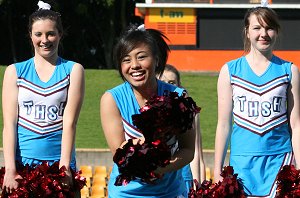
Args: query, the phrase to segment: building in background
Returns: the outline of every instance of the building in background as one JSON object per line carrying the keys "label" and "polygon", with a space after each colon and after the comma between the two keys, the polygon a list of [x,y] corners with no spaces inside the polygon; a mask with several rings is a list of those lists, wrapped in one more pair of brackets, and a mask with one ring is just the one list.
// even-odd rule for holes
{"label": "building in background", "polygon": [[[145,3],[136,3],[136,15],[143,17],[146,28],[153,28],[158,29],[165,33],[170,40],[171,54],[170,52],[169,63],[177,66],[180,71],[219,71],[222,65],[226,62],[232,59],[237,58],[243,54],[243,40],[242,35],[243,19],[246,9],[260,5],[260,0],[171,0],[145,0]],[[275,54],[300,66],[300,0],[269,0],[269,7],[274,9],[279,15],[282,28],[280,39],[276,48]]]}

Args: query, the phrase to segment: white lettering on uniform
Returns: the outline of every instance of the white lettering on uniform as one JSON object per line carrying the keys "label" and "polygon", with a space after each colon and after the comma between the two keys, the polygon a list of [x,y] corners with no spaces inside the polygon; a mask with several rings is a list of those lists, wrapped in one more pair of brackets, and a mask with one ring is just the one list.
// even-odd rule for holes
{"label": "white lettering on uniform", "polygon": [[268,101],[261,101],[263,102],[255,101],[247,101],[246,97],[244,96],[239,96],[238,99],[240,107],[239,111],[242,112],[246,111],[245,110],[245,104],[249,105],[248,106],[248,116],[251,117],[257,117],[261,114],[262,116],[267,117],[271,115],[272,111],[275,112],[280,112],[281,105],[282,101],[282,97],[273,97],[272,103]]}
{"label": "white lettering on uniform", "polygon": [[47,107],[46,105],[35,105],[34,106],[33,101],[24,101],[23,104],[26,110],[26,114],[29,115],[32,113],[32,109],[34,109],[34,115],[35,119],[41,120],[45,120],[46,116],[47,116],[48,119],[53,121],[57,119],[59,117],[57,116],[62,116],[65,108],[65,102],[61,102],[59,106],[59,107],[55,105],[51,105]]}
{"label": "white lettering on uniform", "polygon": [[242,97],[238,97],[238,100],[240,104],[240,111],[243,112],[244,112],[245,108],[246,97],[244,96],[240,96]]}
{"label": "white lettering on uniform", "polygon": [[32,110],[33,102],[34,101],[23,101],[23,105],[27,110],[27,115],[30,115]]}
{"label": "white lettering on uniform", "polygon": [[44,120],[45,118],[45,112],[46,106],[44,105],[35,105],[35,119]]}

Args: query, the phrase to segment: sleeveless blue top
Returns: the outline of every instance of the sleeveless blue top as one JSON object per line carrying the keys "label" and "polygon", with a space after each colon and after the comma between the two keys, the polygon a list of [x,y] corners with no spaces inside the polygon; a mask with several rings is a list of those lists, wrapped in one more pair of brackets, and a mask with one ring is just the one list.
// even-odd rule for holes
{"label": "sleeveless blue top", "polygon": [[[181,170],[176,171],[165,174],[162,179],[158,180],[156,184],[147,184],[143,182],[139,179],[134,180],[125,186],[116,186],[114,185],[116,178],[119,174],[118,168],[115,163],[110,176],[109,186],[108,184],[109,197],[116,198],[140,198],[144,197],[161,198],[175,198],[176,196],[186,194],[185,184],[183,180]],[[124,131],[126,139],[134,138],[143,137],[142,133],[137,130],[132,121],[132,115],[141,113],[139,111],[140,107],[136,99],[131,86],[128,82],[126,82],[108,91],[110,93],[111,93],[120,111],[123,121]],[[174,92],[178,92],[180,96],[184,90],[173,85],[165,83],[157,79],[158,85],[158,95],[163,95],[165,90]]]}
{"label": "sleeveless blue top", "polygon": [[258,155],[270,155],[288,152],[292,151],[291,140],[287,118],[287,90],[290,85],[292,76],[291,73],[291,63],[283,60],[275,56],[273,56],[270,64],[264,73],[259,76],[254,73],[247,61],[245,57],[242,57],[227,63],[229,71],[233,94],[233,113],[234,123],[231,138],[231,155],[249,155],[253,156]]}
{"label": "sleeveless blue top", "polygon": [[[18,97],[18,105],[19,111],[17,131],[17,159],[34,159],[31,161],[59,161],[61,153],[61,146],[63,123],[63,114],[67,99],[68,89],[70,82],[70,74],[74,64],[74,62],[58,58],[56,67],[50,79],[46,82],[41,81],[35,69],[34,61],[33,57],[27,61],[16,63],[15,66],[17,73],[17,85],[19,90]],[[71,168],[75,169],[75,147],[72,156]]]}

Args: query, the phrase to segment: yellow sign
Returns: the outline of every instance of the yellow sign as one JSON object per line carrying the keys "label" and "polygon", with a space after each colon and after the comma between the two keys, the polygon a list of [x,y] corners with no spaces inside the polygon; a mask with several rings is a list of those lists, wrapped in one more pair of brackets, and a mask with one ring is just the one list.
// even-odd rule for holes
{"label": "yellow sign", "polygon": [[195,22],[195,13],[194,9],[188,8],[149,8],[149,22],[178,22],[191,23]]}

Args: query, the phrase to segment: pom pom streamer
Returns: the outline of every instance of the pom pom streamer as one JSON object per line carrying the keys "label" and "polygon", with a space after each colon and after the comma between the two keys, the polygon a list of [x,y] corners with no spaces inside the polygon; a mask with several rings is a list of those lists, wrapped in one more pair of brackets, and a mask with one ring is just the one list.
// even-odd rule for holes
{"label": "pom pom streamer", "polygon": [[[47,162],[43,162],[42,164],[34,166],[24,165],[18,164],[18,174],[23,178],[16,180],[19,184],[17,189],[11,193],[6,192],[4,188],[2,191],[1,198],[16,198],[39,197],[54,197],[67,198],[75,196],[75,191],[78,191],[83,188],[84,185],[86,185],[86,178],[81,175],[81,171],[76,172],[72,171],[73,186],[69,186],[63,185],[62,181],[66,176],[66,170],[65,166],[59,168],[59,162],[56,162],[50,166]],[[5,167],[0,168],[0,186],[2,186],[5,172]]]}
{"label": "pom pom streamer", "polygon": [[221,175],[223,178],[223,180],[213,184],[211,180],[206,180],[201,183],[203,184],[199,184],[197,180],[194,180],[195,186],[195,188],[191,188],[188,197],[191,198],[246,198],[243,188],[241,183],[237,177],[237,174],[234,174],[234,172],[233,167],[229,166],[225,166],[222,171]]}
{"label": "pom pom streamer", "polygon": [[145,106],[140,109],[140,114],[136,114],[132,116],[133,123],[143,134],[145,138],[145,143],[134,145],[132,140],[130,140],[121,148],[117,149],[113,159],[118,166],[120,173],[115,182],[115,185],[126,185],[132,180],[137,179],[141,179],[141,181],[148,183],[155,183],[156,180],[162,177],[162,175],[155,174],[154,171],[159,167],[164,167],[170,163],[173,147],[169,145],[170,140],[176,139],[171,145],[176,146],[177,138],[178,135],[184,133],[193,127],[194,116],[201,111],[200,109],[196,104],[191,97],[180,96],[175,92],[165,92],[163,96],[153,96],[146,102]]}
{"label": "pom pom streamer", "polygon": [[295,166],[293,165],[285,165],[280,171],[277,176],[277,181],[276,198],[299,198],[300,196],[300,170],[296,170]]}
{"label": "pom pom streamer", "polygon": [[[224,180],[213,184],[211,180],[204,180],[201,185],[197,180],[194,180],[194,186],[196,187],[191,188],[188,197],[191,198],[245,198],[246,196],[243,189],[242,182],[237,178],[237,174],[234,174],[234,169],[230,166],[226,166],[223,170],[221,174]],[[297,170],[294,165],[284,165],[277,175],[276,181],[277,185],[275,198],[300,198],[300,170]]]}
{"label": "pom pom streamer", "polygon": [[169,92],[171,93],[166,93],[162,96],[155,96],[150,99],[140,110],[141,114],[136,114],[132,116],[133,123],[138,129],[142,131],[146,141],[150,142],[154,141],[158,139],[166,141],[168,140],[170,136],[177,135],[185,132],[193,127],[193,122],[195,114],[199,112],[200,108],[196,106],[196,104],[191,97],[180,96],[175,92]]}
{"label": "pom pom streamer", "polygon": [[154,173],[158,166],[164,167],[170,163],[171,158],[171,154],[166,144],[158,140],[154,142],[135,145],[132,143],[132,139],[130,139],[127,144],[126,144],[121,148],[117,149],[116,153],[113,158],[114,161],[118,166],[120,174],[115,181],[115,185],[119,186],[122,185],[126,185],[132,180],[139,178],[146,183],[155,183],[156,180],[162,176]]}

